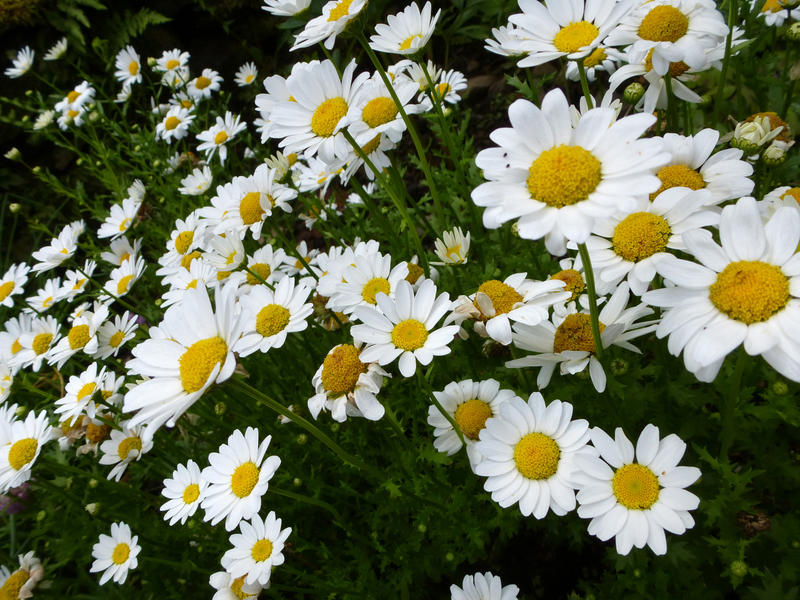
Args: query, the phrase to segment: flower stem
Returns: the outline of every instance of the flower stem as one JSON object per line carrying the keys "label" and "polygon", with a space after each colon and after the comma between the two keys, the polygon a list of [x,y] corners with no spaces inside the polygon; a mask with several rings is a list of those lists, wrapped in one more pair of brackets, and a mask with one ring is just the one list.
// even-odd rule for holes
{"label": "flower stem", "polygon": [[713,111],[713,123],[718,126],[718,120],[719,108],[722,102],[730,59],[732,43],[733,30],[736,23],[737,13],[737,0],[728,0],[728,19],[727,23],[729,31],[726,38],[723,62],[718,85]]}
{"label": "flower stem", "polygon": [[460,428],[452,416],[444,409],[435,396],[427,379],[423,377],[421,371],[417,371],[418,379],[423,385],[430,399],[439,411],[452,426],[463,446],[466,446],[463,434]]}
{"label": "flower stem", "polygon": [[733,442],[735,430],[734,425],[736,410],[738,402],[744,368],[747,361],[747,355],[743,347],[738,352],[733,374],[730,380],[730,384],[728,392],[723,396],[721,410],[720,455],[720,460],[727,460],[729,450]]}
{"label": "flower stem", "polygon": [[269,486],[269,491],[275,494],[320,507],[326,510],[332,514],[337,522],[342,522],[342,515],[330,504],[321,500],[297,493],[286,490],[276,488],[273,486]]}
{"label": "flower stem", "polygon": [[585,274],[587,291],[588,293],[592,332],[595,349],[595,353],[598,360],[602,362],[603,348],[599,323],[599,314],[594,276],[589,253],[585,243],[579,243],[578,247]]}
{"label": "flower stem", "polygon": [[584,59],[578,59],[576,62],[577,64],[580,80],[582,91],[588,107],[590,109],[594,108],[594,103],[589,89],[588,80],[585,69],[584,63]]}
{"label": "flower stem", "polygon": [[667,100],[667,129],[674,131],[675,127],[675,101],[676,99],[673,92],[672,79],[668,71],[664,76]]}

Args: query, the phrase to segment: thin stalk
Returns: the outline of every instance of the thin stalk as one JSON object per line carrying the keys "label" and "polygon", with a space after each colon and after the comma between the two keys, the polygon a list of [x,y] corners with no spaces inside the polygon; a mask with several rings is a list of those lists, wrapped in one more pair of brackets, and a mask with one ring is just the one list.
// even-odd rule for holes
{"label": "thin stalk", "polygon": [[664,76],[667,100],[667,129],[672,130],[676,129],[675,120],[675,103],[676,99],[673,92],[672,79],[670,74],[668,71]]}
{"label": "thin stalk", "polygon": [[723,397],[721,409],[720,454],[721,460],[727,460],[729,451],[734,438],[735,429],[734,424],[736,411],[744,368],[747,361],[747,355],[743,348],[739,348],[733,374],[729,382],[729,388],[727,393]]}
{"label": "thin stalk", "polygon": [[342,521],[342,516],[333,506],[328,503],[321,500],[297,493],[286,490],[280,489],[270,486],[269,491],[274,494],[286,497],[291,499],[320,507],[326,510],[332,514],[336,521]]}
{"label": "thin stalk", "polygon": [[[718,125],[719,108],[722,102],[730,59],[732,43],[733,30],[736,23],[737,13],[737,0],[728,0],[728,18],[727,23],[729,31],[726,38],[724,56],[716,96],[714,103],[713,116],[713,121],[714,125]],[[774,32],[778,28],[773,28]]]}
{"label": "thin stalk", "polygon": [[421,371],[417,371],[418,379],[423,385],[430,399],[439,411],[452,426],[463,446],[466,447],[466,443],[462,431],[452,416],[444,409],[435,396],[427,379],[423,377]]}
{"label": "thin stalk", "polygon": [[584,59],[579,59],[575,62],[577,63],[582,91],[588,107],[590,109],[594,108],[594,103],[589,89],[588,80],[585,69],[584,63]]}
{"label": "thin stalk", "polygon": [[595,348],[595,353],[598,361],[602,361],[603,349],[599,324],[599,314],[595,284],[594,275],[588,250],[585,243],[579,243],[578,247],[585,274],[587,292],[588,292],[592,334]]}

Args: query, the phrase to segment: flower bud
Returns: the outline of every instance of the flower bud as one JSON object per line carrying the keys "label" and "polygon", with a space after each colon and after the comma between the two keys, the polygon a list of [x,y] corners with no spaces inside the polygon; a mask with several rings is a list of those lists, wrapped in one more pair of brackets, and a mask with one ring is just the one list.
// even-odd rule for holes
{"label": "flower bud", "polygon": [[786,161],[786,151],[782,148],[773,142],[763,153],[763,159],[766,164],[773,166],[776,166]]}
{"label": "flower bud", "polygon": [[612,360],[610,364],[610,368],[613,374],[618,376],[627,373],[629,365],[627,361],[618,358]]}
{"label": "flower bud", "polygon": [[21,153],[17,147],[12,147],[6,152],[4,156],[8,159],[11,160],[16,160],[20,159],[21,155]]}
{"label": "flower bud", "polygon": [[10,212],[15,214],[19,212],[21,208],[21,204],[17,203],[10,203],[9,208]]}
{"label": "flower bud", "polygon": [[87,512],[88,513],[92,516],[96,516],[98,513],[100,509],[100,503],[89,503],[84,507]]}
{"label": "flower bud", "polygon": [[733,576],[741,578],[745,577],[748,571],[748,568],[745,562],[740,560],[735,560],[730,565],[730,570]]}
{"label": "flower bud", "polygon": [[789,389],[788,385],[782,381],[777,381],[772,384],[772,389],[773,393],[780,396],[788,394]]}
{"label": "flower bud", "polygon": [[787,39],[794,41],[800,41],[800,22],[795,22],[786,30],[785,35]]}
{"label": "flower bud", "polygon": [[222,402],[217,402],[214,406],[214,412],[217,416],[221,416],[226,412],[227,408],[227,407],[226,403]]}
{"label": "flower bud", "polygon": [[643,96],[645,92],[645,88],[641,83],[637,82],[633,82],[626,87],[624,91],[623,97],[626,103],[632,105],[636,105]]}
{"label": "flower bud", "polygon": [[296,438],[296,442],[300,445],[304,445],[307,443],[308,439],[307,435],[304,433],[300,433]]}

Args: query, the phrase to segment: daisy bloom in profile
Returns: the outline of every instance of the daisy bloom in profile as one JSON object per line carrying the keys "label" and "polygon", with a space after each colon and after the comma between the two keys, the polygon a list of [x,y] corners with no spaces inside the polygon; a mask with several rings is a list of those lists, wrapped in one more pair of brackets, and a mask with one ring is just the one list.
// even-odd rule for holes
{"label": "daisy bloom in profile", "polygon": [[329,50],[333,48],[337,35],[342,32],[350,21],[355,18],[366,5],[368,0],[331,0],[323,6],[321,15],[310,20],[302,31],[296,37],[291,50],[308,47],[324,40],[324,47]]}
{"label": "daisy bloom in profile", "polygon": [[110,210],[110,213],[98,230],[98,238],[109,238],[114,239],[126,233],[130,228],[137,216],[142,202],[141,198],[129,197],[123,200],[121,204],[113,204]]}
{"label": "daisy bloom in profile", "polygon": [[18,78],[20,77],[29,71],[33,64],[35,53],[30,47],[26,46],[17,52],[16,58],[12,62],[13,66],[6,69],[4,73],[8,78]]}
{"label": "daisy bloom in profile", "polygon": [[61,298],[70,301],[86,291],[88,282],[91,278],[96,268],[96,262],[87,258],[81,269],[68,269],[65,274],[65,279],[58,293]]}
{"label": "daisy bloom in profile", "polygon": [[193,515],[199,507],[208,484],[202,477],[200,468],[191,458],[186,465],[178,464],[171,478],[164,480],[164,488],[161,494],[169,499],[159,509],[165,513],[164,518],[171,526],[180,521],[182,525]]}
{"label": "daisy bloom in profile", "polygon": [[[457,104],[461,99],[460,92],[468,88],[467,80],[463,73],[455,70],[449,70],[441,73],[435,86],[436,94],[441,101],[451,104]],[[426,111],[430,106],[426,99],[423,106]],[[424,92],[418,97],[422,100]]]}
{"label": "daisy bloom in profile", "polygon": [[258,72],[254,62],[247,62],[238,69],[235,75],[234,80],[240,88],[251,85],[256,79]]}
{"label": "daisy bloom in profile", "polygon": [[101,324],[97,331],[98,348],[95,356],[102,361],[110,356],[116,356],[125,343],[134,338],[138,325],[139,316],[126,310],[123,315],[117,315]]}
{"label": "daisy bloom in profile", "polygon": [[800,19],[800,11],[795,8],[787,8],[782,0],[765,0],[762,5],[760,0],[750,0],[750,4],[753,9],[761,3],[761,7],[759,16],[764,18],[765,23],[769,26],[781,27],[787,18],[793,21]]}
{"label": "daisy bloom in profile", "polygon": [[20,340],[23,335],[31,331],[33,317],[27,313],[23,312],[5,321],[3,325],[3,330],[0,330],[0,360],[5,360],[9,364],[12,374],[16,374],[20,367],[13,360],[15,356],[23,349]]}
{"label": "daisy bloom in profile", "polygon": [[272,436],[268,436],[259,443],[259,431],[249,426],[244,433],[239,430],[234,431],[220,448],[218,452],[211,453],[208,458],[210,464],[202,471],[202,477],[210,483],[200,505],[205,512],[204,520],[210,521],[212,526],[225,519],[225,527],[228,532],[234,530],[243,519],[249,519],[258,513],[261,507],[261,498],[267,490],[271,479],[282,461],[276,456],[265,457]]}
{"label": "daisy bloom in profile", "polygon": [[435,29],[441,10],[431,17],[432,7],[430,1],[427,1],[421,11],[415,1],[409,5],[400,13],[388,16],[386,24],[379,24],[375,26],[376,34],[370,37],[370,46],[376,51],[402,55],[415,54],[426,46]]}
{"label": "daisy bloom in profile", "polygon": [[0,596],[13,600],[22,600],[33,597],[32,591],[43,577],[44,570],[40,560],[31,551],[23,555],[18,555],[19,566],[15,571],[11,572],[4,566],[0,567]]}
{"label": "daisy bloom in profile", "polygon": [[207,68],[202,71],[202,74],[189,81],[186,86],[186,91],[192,99],[197,100],[211,97],[211,93],[220,89],[220,85],[223,79],[216,71]]}
{"label": "daisy bloom in profile", "polygon": [[109,277],[109,281],[105,284],[104,289],[108,294],[115,298],[125,296],[130,290],[134,284],[141,276],[146,268],[146,264],[143,257],[139,256],[135,260],[131,259],[126,260],[118,267],[113,269]]}
{"label": "daisy bloom in profile", "polygon": [[271,13],[277,16],[294,16],[306,10],[311,5],[311,0],[264,0],[264,5],[262,9]]}
{"label": "daisy bloom in profile", "polygon": [[674,356],[683,351],[686,368],[702,381],[709,382],[715,378],[726,356],[743,343],[747,355],[760,355],[776,370],[793,381],[800,381],[800,345],[798,339],[800,316],[800,254],[797,249],[800,238],[800,211],[790,207],[779,208],[766,223],[762,221],[755,199],[747,197],[723,209],[719,228],[721,245],[715,244],[710,233],[703,230],[687,233],[683,239],[688,251],[700,264],[668,256],[657,263],[657,272],[676,286],[645,293],[644,302],[667,309],[656,332],[659,339],[669,335],[668,349]]}
{"label": "daisy bloom in profile", "polygon": [[229,540],[234,547],[226,551],[221,560],[221,565],[234,577],[245,576],[245,584],[257,584],[264,586],[268,584],[272,569],[284,563],[284,557],[282,551],[285,542],[293,529],[289,528],[281,529],[282,522],[276,515],[274,511],[270,511],[265,520],[256,514],[250,521],[242,520],[239,524],[240,533],[233,534]]}
{"label": "daisy bloom in profile", "polygon": [[30,269],[26,263],[18,263],[11,266],[0,279],[0,305],[10,308],[14,305],[13,296],[22,293],[25,285],[28,279],[28,273]]}
{"label": "daisy bloom in profile", "polygon": [[[463,435],[469,461],[473,468],[483,457],[474,447],[488,419],[497,415],[500,405],[512,398],[518,398],[512,390],[500,389],[500,383],[493,379],[480,381],[464,380],[447,384],[443,390],[433,392],[436,399],[442,407],[453,419]],[[442,414],[437,406],[429,405],[427,421],[434,430],[434,446],[438,451],[452,455],[459,451],[463,445],[456,431],[449,420]]]}
{"label": "daisy bloom in profile", "polygon": [[122,430],[111,430],[110,438],[101,444],[100,449],[103,453],[98,463],[104,465],[114,465],[107,476],[109,480],[119,481],[130,463],[139,460],[141,456],[152,449],[152,440],[142,436],[142,428],[131,426],[129,420],[121,424]]}
{"label": "daisy bloom in profile", "polygon": [[30,367],[32,371],[38,372],[43,361],[49,356],[49,351],[61,337],[58,321],[53,317],[49,316],[33,319],[29,330],[22,332],[16,343],[19,347],[10,360],[10,366],[18,368],[26,368]]}
{"label": "daisy bloom in profile", "polygon": [[239,600],[256,599],[264,588],[257,584],[248,585],[244,583],[244,575],[234,579],[227,571],[220,571],[211,575],[209,579],[209,583],[216,591],[211,600]]}
{"label": "daisy bloom in profile", "polygon": [[362,362],[360,358],[361,344],[339,344],[329,351],[322,364],[313,376],[312,381],[316,393],[308,401],[309,410],[315,420],[323,409],[329,411],[336,422],[343,422],[350,416],[362,417],[374,421],[383,417],[385,409],[377,399],[377,395],[383,385],[384,377],[391,376],[375,362],[368,363]]}
{"label": "daisy bloom in profile", "polygon": [[670,434],[661,440],[657,426],[649,424],[642,430],[635,447],[620,428],[616,429],[614,439],[597,427],[591,429],[591,442],[601,456],[583,455],[576,460],[580,470],[576,478],[579,488],[577,498],[579,503],[578,516],[591,520],[587,532],[605,541],[615,536],[617,553],[627,555],[633,547],[642,548],[647,544],[656,555],[664,555],[667,550],[665,530],[679,535],[695,525],[689,511],[698,508],[699,498],[685,489],[700,477],[701,471],[694,467],[678,466],[687,446],[676,434]]}
{"label": "daisy bloom in profile", "polygon": [[663,141],[654,138],[638,139],[656,120],[652,115],[636,114],[617,120],[614,108],[599,107],[589,110],[573,125],[566,97],[559,89],[546,94],[540,109],[526,100],[517,100],[508,108],[512,128],[497,129],[489,136],[499,147],[482,150],[475,159],[488,181],[472,191],[472,199],[479,206],[487,207],[482,220],[487,228],[498,228],[506,221],[517,219],[520,238],[534,240],[544,238],[548,251],[557,256],[566,253],[565,240],[583,244],[592,232],[596,216],[633,209],[636,197],[656,191],[661,183],[653,172],[669,160],[669,154],[663,151]]}
{"label": "daisy bloom in profile", "polygon": [[153,67],[154,71],[163,73],[162,78],[162,84],[177,87],[184,84],[188,78],[189,74],[188,60],[190,56],[188,52],[183,52],[177,48],[169,51],[164,51],[161,57],[156,60],[156,65]]}
{"label": "daisy bloom in profile", "polygon": [[77,115],[73,115],[70,111],[82,111],[93,101],[96,91],[88,82],[84,80],[72,90],[59,102],[54,107],[57,112],[61,112],[67,115],[72,119],[76,119]]}
{"label": "daisy bloom in profile", "polygon": [[177,190],[182,194],[195,196],[204,194],[210,187],[213,181],[213,177],[210,168],[206,166],[194,168],[191,173],[181,180],[181,186]]}
{"label": "daisy bloom in profile", "polygon": [[131,258],[135,261],[138,258],[141,247],[142,239],[135,239],[132,245],[124,235],[110,242],[108,250],[101,253],[101,259],[115,266],[121,266],[122,263]]}
{"label": "daisy bloom in profile", "polygon": [[137,557],[141,549],[138,543],[138,536],[132,536],[130,527],[122,521],[111,525],[111,535],[101,534],[97,543],[93,546],[92,555],[95,559],[90,569],[90,573],[102,572],[99,582],[100,586],[104,584],[110,579],[119,584],[125,583],[129,569],[135,569],[138,565]]}
{"label": "daisy bloom in profile", "polygon": [[197,148],[197,152],[204,152],[209,161],[213,156],[218,149],[220,162],[223,165],[227,157],[227,143],[247,127],[246,122],[241,122],[239,115],[235,115],[229,111],[226,111],[224,118],[217,116],[215,124],[210,128],[198,134],[196,138],[202,142]]}
{"label": "daisy bloom in profile", "polygon": [[408,281],[402,280],[397,284],[394,299],[380,292],[376,296],[377,308],[370,306],[358,306],[352,315],[362,323],[352,327],[351,333],[356,342],[368,344],[361,353],[360,360],[370,362],[377,361],[382,367],[399,358],[399,370],[404,377],[413,377],[418,362],[424,366],[429,365],[434,356],[442,356],[450,353],[449,345],[460,328],[454,325],[435,328],[450,306],[449,293],[437,294],[436,284],[431,280],[425,280],[415,294]]}
{"label": "daisy bloom in profile", "polygon": [[492,574],[490,571],[483,573],[476,573],[472,575],[465,575],[460,588],[453,583],[450,587],[451,600],[517,600],[519,591],[518,585],[511,585],[503,586],[500,577]]}
{"label": "daisy bloom in profile", "polygon": [[44,56],[42,60],[49,61],[54,61],[59,59],[65,54],[68,47],[68,41],[66,37],[63,37],[53,45],[47,52]]}
{"label": "daisy bloom in profile", "polygon": [[156,129],[156,138],[164,140],[171,144],[173,140],[178,140],[184,138],[187,134],[190,126],[195,117],[191,110],[178,105],[171,107],[165,115],[162,121],[157,124]]}
{"label": "daisy bloom in profile", "polygon": [[141,70],[141,60],[138,54],[132,46],[128,45],[117,54],[115,61],[115,77],[124,87],[129,88],[135,83],[141,83],[142,79]]}
{"label": "daisy bloom in profile", "polygon": [[46,280],[43,287],[38,290],[33,296],[26,297],[25,300],[28,306],[24,309],[30,312],[34,311],[41,313],[48,311],[53,305],[64,299],[60,278],[57,277]]}
{"label": "daisy bloom in profile", "polygon": [[466,264],[470,245],[470,233],[468,230],[466,237],[459,226],[450,231],[444,231],[441,238],[437,238],[434,242],[435,252],[441,262],[436,262],[431,264],[443,265],[448,264]]}
{"label": "daisy bloom in profile", "polygon": [[132,351],[134,358],[127,363],[129,374],[150,378],[130,388],[126,395],[123,410],[127,412],[137,411],[130,421],[131,425],[146,424],[146,434],[151,437],[165,422],[169,427],[213,384],[225,381],[232,375],[236,362],[231,348],[241,335],[240,316],[237,311],[235,286],[218,287],[215,292],[216,310],[212,306],[205,286],[199,286],[186,290],[182,302],[168,308],[158,328],[150,328],[151,338],[137,345]]}
{"label": "daisy bloom in profile", "polygon": [[48,423],[48,416],[46,410],[37,414],[31,410],[24,420],[13,420],[9,422],[0,422],[0,477],[0,494],[4,494],[9,489],[17,486],[30,479],[32,466],[38,457],[42,446],[50,440],[52,428]]}
{"label": "daisy bloom in profile", "polygon": [[39,273],[47,271],[60,265],[65,261],[72,257],[77,249],[77,241],[83,230],[72,226],[72,224],[68,224],[61,231],[57,237],[52,239],[50,244],[32,253],[32,256],[37,262],[32,269],[34,273]]}

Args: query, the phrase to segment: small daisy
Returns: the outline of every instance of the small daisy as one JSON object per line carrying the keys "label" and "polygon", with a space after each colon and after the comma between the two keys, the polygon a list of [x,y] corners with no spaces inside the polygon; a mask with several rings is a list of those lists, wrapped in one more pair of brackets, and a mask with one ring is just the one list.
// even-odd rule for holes
{"label": "small daisy", "polygon": [[23,335],[30,332],[32,327],[32,316],[26,313],[21,313],[14,317],[6,320],[0,333],[0,359],[6,361],[11,369],[12,374],[16,374],[21,367],[12,360],[19,351],[23,349],[20,340]]}
{"label": "small daisy", "polygon": [[25,285],[28,279],[28,273],[30,269],[26,263],[11,264],[11,266],[0,279],[0,306],[4,306],[9,308],[13,307],[13,296],[22,293]]}
{"label": "small daisy", "polygon": [[248,585],[244,583],[245,575],[234,579],[227,571],[220,571],[211,575],[209,579],[209,583],[216,591],[211,600],[246,600],[250,599],[255,600],[264,588],[257,584]]}
{"label": "small daisy", "polygon": [[[612,75],[618,68],[621,54],[607,47],[599,46],[592,51],[584,60],[584,66],[586,75],[589,82],[594,82],[601,71]],[[579,69],[576,61],[569,61],[566,68],[565,74],[567,78],[572,81],[579,81],[580,77]]]}
{"label": "small daisy", "polygon": [[[451,104],[457,104],[461,99],[459,93],[467,88],[467,78],[460,72],[453,69],[448,71],[443,71],[439,77],[435,86],[436,93],[441,101]],[[422,93],[419,98],[422,99],[423,95]]]}
{"label": "small daisy", "polygon": [[32,591],[43,577],[44,571],[41,562],[32,551],[22,555],[18,555],[19,566],[15,571],[11,572],[4,566],[0,566],[0,595],[11,600],[22,600],[33,597]]}
{"label": "small daisy", "polygon": [[32,320],[29,330],[22,333],[18,340],[19,349],[10,359],[10,366],[18,368],[25,368],[30,367],[32,371],[38,372],[42,363],[49,355],[50,350],[60,337],[59,325],[57,320],[53,317],[48,316]]}
{"label": "small daisy", "polygon": [[310,20],[302,31],[296,36],[294,45],[289,50],[294,50],[311,46],[319,42],[324,42],[324,47],[329,50],[333,48],[337,35],[342,32],[350,21],[356,17],[367,4],[367,0],[331,0],[322,7],[322,14]]}
{"label": "small daisy", "polygon": [[292,254],[287,254],[284,262],[283,269],[288,275],[293,276],[301,274],[309,275],[303,272],[306,271],[306,265],[311,265],[314,258],[319,254],[319,250],[313,248],[309,249],[307,243],[304,239],[296,248]]}
{"label": "small daisy", "polygon": [[146,267],[145,259],[141,256],[134,259],[125,260],[120,266],[111,271],[108,282],[104,286],[105,292],[115,298],[125,296],[130,290],[135,283],[141,277]]}
{"label": "small daisy", "polygon": [[178,140],[184,138],[187,134],[190,126],[195,117],[191,110],[180,106],[172,106],[167,112],[162,120],[156,125],[156,139],[162,139],[171,144],[173,140]]}
{"label": "small daisy", "polygon": [[47,110],[40,113],[37,117],[33,125],[33,130],[36,131],[42,130],[52,124],[56,114],[54,110]]}
{"label": "small daisy", "polygon": [[404,55],[415,54],[425,47],[434,31],[436,23],[441,13],[441,9],[431,18],[432,7],[430,1],[427,1],[421,11],[418,5],[414,2],[408,6],[400,13],[387,17],[387,24],[379,24],[375,26],[376,35],[372,35],[370,39],[370,46],[377,51]]}
{"label": "small daisy", "polygon": [[[406,128],[404,121],[386,85],[378,78],[372,78],[359,88],[354,95],[349,107],[347,117],[349,131],[358,144],[362,146],[366,154],[371,141],[381,134],[387,136],[391,142],[399,142]],[[419,112],[417,108],[409,105],[417,92],[417,86],[411,80],[399,80],[392,84],[395,92],[406,113]]]}
{"label": "small daisy", "polygon": [[98,329],[107,318],[109,313],[107,305],[96,301],[93,311],[86,310],[72,321],[71,327],[66,335],[49,351],[48,364],[53,365],[60,369],[70,357],[81,351],[91,356],[97,352],[98,345],[97,334]]}
{"label": "small daisy", "polygon": [[518,585],[511,585],[503,586],[500,577],[492,574],[490,571],[483,573],[476,573],[472,575],[465,575],[460,588],[453,583],[450,587],[451,600],[517,600],[519,591]]}
{"label": "small daisy", "polygon": [[177,269],[162,279],[162,284],[170,286],[169,290],[162,295],[162,302],[161,306],[165,308],[172,305],[183,301],[186,290],[200,287],[213,287],[219,280],[218,276],[229,271],[221,272],[201,257],[191,261],[187,269],[181,268]]}
{"label": "small daisy", "polygon": [[124,235],[110,242],[109,250],[101,253],[101,259],[115,266],[120,266],[127,260],[132,259],[134,262],[138,260],[139,254],[141,248],[142,240],[137,238],[132,245]]}
{"label": "small daisy", "polygon": [[[500,405],[512,398],[518,398],[512,390],[500,389],[500,383],[492,378],[484,381],[464,380],[447,384],[443,390],[433,392],[436,399],[442,407],[453,419],[463,435],[468,457],[472,467],[479,463],[482,456],[474,447],[488,419],[497,415]],[[429,405],[427,421],[434,430],[434,446],[438,451],[452,455],[458,452],[464,445],[450,422],[435,405]]]}
{"label": "small daisy", "polygon": [[87,112],[86,108],[80,107],[82,108],[74,109],[68,108],[63,110],[57,120],[57,123],[60,129],[65,131],[72,125],[79,127],[83,124],[83,120]]}
{"label": "small daisy", "polygon": [[767,193],[762,200],[757,202],[758,208],[762,217],[766,222],[780,207],[788,207],[796,209],[800,209],[800,187],[780,186]]}
{"label": "small daisy", "polygon": [[212,93],[220,89],[220,85],[223,79],[216,71],[207,68],[202,71],[202,74],[189,81],[186,86],[186,91],[192,99],[196,101],[205,98],[210,98]]}
{"label": "small daisy", "polygon": [[311,0],[264,0],[264,5],[262,9],[278,16],[294,16],[306,10],[311,5]]}
{"label": "small daisy", "polygon": [[[82,111],[93,101],[96,91],[88,82],[84,80],[72,90],[59,102],[54,107],[57,112],[61,112],[66,114],[70,111]],[[69,114],[70,119],[76,119],[76,115]]]}
{"label": "small daisy", "polygon": [[56,267],[73,256],[77,248],[77,244],[81,231],[69,224],[64,227],[56,238],[53,238],[48,245],[32,253],[32,257],[38,262],[32,267],[33,273],[39,273],[47,271]]}
{"label": "small daisy", "polygon": [[437,294],[436,286],[432,280],[426,280],[415,294],[408,281],[402,280],[397,284],[394,299],[381,292],[376,295],[377,307],[360,306],[355,309],[354,317],[363,323],[353,327],[351,333],[356,341],[368,344],[359,357],[363,361],[376,361],[382,366],[390,363],[399,357],[399,370],[404,377],[413,377],[418,362],[424,366],[429,365],[434,356],[442,356],[450,353],[449,345],[460,328],[454,325],[435,328],[450,306],[449,293]]}
{"label": "small daisy", "polygon": [[162,84],[170,86],[179,87],[185,83],[189,76],[189,72],[188,61],[190,56],[188,52],[183,52],[177,48],[169,51],[164,51],[161,57],[156,60],[156,65],[153,67],[154,71],[163,73],[162,78]]}
{"label": "small daisy", "polygon": [[225,519],[225,527],[228,532],[234,530],[243,519],[249,519],[258,513],[261,507],[261,498],[267,490],[270,480],[282,461],[276,456],[265,457],[271,439],[270,435],[259,443],[259,433],[257,429],[248,426],[244,434],[239,430],[234,431],[220,448],[218,452],[211,453],[208,458],[210,464],[202,471],[202,477],[210,483],[200,506],[205,512],[204,520],[210,521],[212,526]]}
{"label": "small daisy", "polygon": [[87,284],[91,278],[96,268],[96,264],[94,260],[87,259],[81,269],[68,269],[65,274],[65,279],[58,293],[59,298],[71,301],[87,289]]}
{"label": "small daisy", "polygon": [[63,300],[63,295],[61,283],[61,279],[57,277],[46,280],[44,286],[38,290],[33,296],[29,296],[25,300],[28,306],[25,310],[34,311],[40,314],[49,310],[55,304]]}
{"label": "small daisy", "polygon": [[63,37],[51,47],[44,56],[42,60],[49,61],[54,61],[59,59],[65,54],[68,47],[68,41],[66,37]]}
{"label": "small daisy", "polygon": [[689,511],[698,508],[699,498],[685,489],[700,477],[701,471],[694,467],[678,466],[687,446],[676,434],[670,434],[661,440],[657,426],[649,424],[642,430],[635,447],[618,427],[614,439],[597,427],[591,429],[591,441],[601,456],[584,455],[577,458],[579,470],[578,515],[591,520],[587,532],[605,541],[615,536],[617,553],[627,555],[633,547],[642,548],[647,544],[658,556],[667,552],[665,530],[679,535],[695,525]]}
{"label": "small daisy", "polygon": [[[796,9],[787,9],[782,0],[765,0],[761,6],[759,16],[764,18],[765,23],[769,26],[781,27],[787,18],[794,22],[800,19],[800,10]],[[754,8],[760,4],[760,0],[750,0],[751,8]]]}
{"label": "small daisy", "polygon": [[113,430],[109,439],[101,444],[100,449],[103,453],[99,461],[100,465],[114,465],[106,477],[110,480],[119,481],[130,463],[139,460],[141,456],[152,449],[152,439],[144,436],[141,427],[132,427],[129,422],[122,422],[122,430]]}
{"label": "small daisy", "polygon": [[[251,85],[256,80],[258,73],[254,62],[247,62],[240,67],[236,72],[234,80],[240,88]],[[267,7],[261,7],[265,9]]]}
{"label": "small daisy", "polygon": [[466,264],[470,245],[470,233],[468,230],[466,237],[459,226],[450,231],[443,232],[442,239],[438,238],[434,241],[435,253],[441,262],[436,262],[431,264],[443,265],[448,264]]}
{"label": "small daisy", "polygon": [[98,230],[97,236],[102,239],[107,238],[114,239],[126,233],[136,219],[142,202],[140,198],[128,197],[123,200],[121,204],[115,204],[111,207],[109,216],[105,220]]}
{"label": "small daisy", "polygon": [[12,62],[13,66],[6,69],[4,73],[8,78],[18,78],[20,77],[29,71],[33,64],[35,53],[30,47],[26,46],[17,52],[16,58]]}
{"label": "small daisy", "polygon": [[70,421],[84,415],[94,419],[97,412],[97,406],[94,401],[95,393],[100,391],[100,384],[105,376],[105,367],[101,367],[98,372],[98,363],[94,362],[79,375],[70,377],[65,389],[65,396],[56,401],[54,411],[59,417],[60,422]]}
{"label": "small daisy", "polygon": [[252,256],[248,256],[247,265],[247,275],[244,283],[249,286],[257,287],[266,284],[273,286],[286,275],[279,268],[286,258],[285,252],[281,249],[274,250],[270,244],[266,244],[257,250]]}
{"label": "small daisy", "polygon": [[288,528],[281,529],[282,522],[276,515],[274,511],[270,511],[263,521],[259,515],[255,514],[250,521],[243,520],[239,523],[240,533],[233,534],[230,538],[230,543],[234,546],[222,556],[221,565],[234,577],[245,576],[245,583],[267,585],[273,568],[284,563],[284,557],[282,551],[286,540],[291,533],[292,529]]}
{"label": "small daisy", "polygon": [[129,88],[135,83],[141,83],[142,79],[141,68],[141,60],[138,54],[132,46],[128,45],[117,54],[115,61],[115,66],[116,70],[114,75],[119,82],[123,85],[123,88]]}
{"label": "small daisy", "polygon": [[0,494],[4,494],[9,489],[20,485],[31,477],[31,467],[38,457],[42,446],[51,439],[52,428],[48,423],[48,415],[46,411],[42,411],[38,415],[31,411],[24,420],[14,420],[9,423],[0,423],[2,430],[2,436],[0,450]]}
{"label": "small daisy", "polygon": [[204,166],[193,169],[191,173],[181,180],[181,187],[177,190],[182,194],[195,196],[204,194],[210,187],[213,181],[212,173],[208,166]]}
{"label": "small daisy", "polygon": [[125,343],[129,341],[135,337],[135,333],[138,328],[138,315],[125,311],[124,315],[117,315],[111,320],[106,321],[98,328],[97,333],[98,347],[95,355],[98,359],[103,360],[111,356],[116,356]]}
{"label": "small daisy", "polygon": [[130,527],[122,521],[111,525],[111,535],[100,534],[99,541],[92,547],[92,555],[95,559],[90,569],[90,573],[103,572],[98,583],[102,586],[110,579],[119,584],[125,583],[129,570],[137,568],[138,564],[137,557],[141,549],[138,543],[138,536],[132,536]]}
{"label": "small daisy", "polygon": [[220,162],[223,165],[227,157],[227,143],[247,127],[246,122],[241,122],[239,115],[235,115],[229,111],[226,111],[224,118],[217,116],[215,124],[210,128],[198,134],[196,138],[202,142],[197,148],[197,151],[206,153],[206,158],[210,160],[218,149]]}
{"label": "small daisy", "polygon": [[203,478],[199,467],[192,459],[185,465],[181,464],[177,465],[176,469],[172,474],[172,478],[164,480],[164,488],[161,494],[170,499],[159,508],[165,513],[164,518],[171,526],[180,521],[182,525],[193,515],[199,507],[209,483]]}

